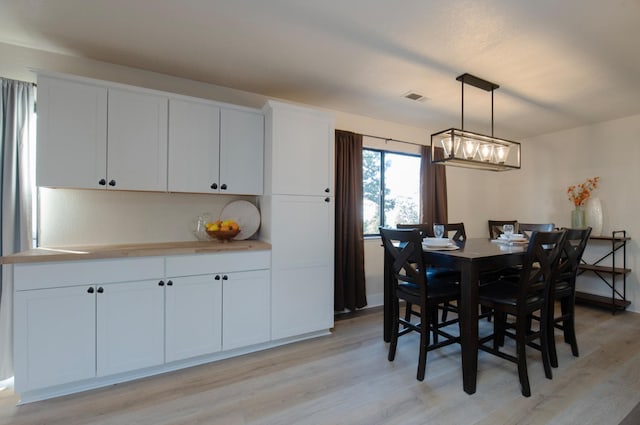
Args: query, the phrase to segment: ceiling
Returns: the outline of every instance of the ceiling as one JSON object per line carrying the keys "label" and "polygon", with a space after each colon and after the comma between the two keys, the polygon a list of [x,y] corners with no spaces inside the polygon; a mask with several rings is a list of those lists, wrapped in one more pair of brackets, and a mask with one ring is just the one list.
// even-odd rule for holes
{"label": "ceiling", "polygon": [[[500,85],[494,93],[495,136],[518,139],[640,113],[640,0],[321,0],[0,0],[0,42],[98,60],[182,77],[274,97],[419,127],[432,132],[461,125],[461,85],[455,77],[467,72]],[[490,133],[491,94],[465,84],[465,130]],[[411,91],[425,96],[423,101],[411,101],[402,96]]]}

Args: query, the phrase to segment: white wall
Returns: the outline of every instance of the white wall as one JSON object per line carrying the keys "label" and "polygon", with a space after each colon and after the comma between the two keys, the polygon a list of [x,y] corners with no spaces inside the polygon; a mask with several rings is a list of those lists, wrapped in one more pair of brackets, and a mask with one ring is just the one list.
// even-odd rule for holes
{"label": "white wall", "polygon": [[[449,167],[447,171],[450,221],[464,221],[469,237],[487,237],[487,219],[516,219],[531,222],[552,221],[559,226],[568,226],[571,206],[564,193],[568,186],[596,175],[601,176],[601,186],[596,193],[602,200],[604,211],[604,231],[625,228],[631,237],[640,237],[640,225],[632,219],[640,207],[640,198],[635,187],[640,181],[637,165],[640,159],[640,145],[636,140],[640,130],[640,115],[624,119],[547,135],[522,141],[522,170],[498,173]],[[153,193],[76,191],[55,189],[42,191],[42,238],[48,244],[68,244],[150,242],[188,238],[188,221],[204,211],[216,213],[232,198],[225,195],[154,194]],[[35,75],[30,69],[45,69],[207,98],[257,108],[262,106],[267,97],[259,95],[136,69],[13,46],[0,43],[0,76],[35,82]],[[429,135],[438,129],[422,129],[335,111],[336,128],[418,143],[429,143]],[[365,260],[368,298],[370,307],[382,302],[382,250],[378,239],[365,241]],[[638,243],[633,239],[628,250],[629,265],[634,271],[628,278],[628,294],[633,303],[630,309],[640,312],[640,291],[638,287]],[[594,289],[599,290],[602,286],[595,282]]]}

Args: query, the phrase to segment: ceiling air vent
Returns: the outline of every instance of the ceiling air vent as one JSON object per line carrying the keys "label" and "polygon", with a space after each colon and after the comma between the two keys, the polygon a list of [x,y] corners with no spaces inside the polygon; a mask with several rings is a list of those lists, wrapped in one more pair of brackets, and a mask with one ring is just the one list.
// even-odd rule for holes
{"label": "ceiling air vent", "polygon": [[427,100],[425,99],[427,98],[422,95],[411,91],[406,93],[402,96],[410,100],[421,102]]}

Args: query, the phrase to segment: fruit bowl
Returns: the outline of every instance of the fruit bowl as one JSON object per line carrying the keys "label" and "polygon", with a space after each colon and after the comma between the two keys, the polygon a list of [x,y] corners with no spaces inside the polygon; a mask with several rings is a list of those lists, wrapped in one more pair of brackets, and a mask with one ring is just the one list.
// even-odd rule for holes
{"label": "fruit bowl", "polygon": [[240,231],[240,229],[235,229],[233,230],[216,230],[218,231],[208,230],[206,231],[208,235],[212,238],[214,238],[223,242],[228,242],[232,240]]}

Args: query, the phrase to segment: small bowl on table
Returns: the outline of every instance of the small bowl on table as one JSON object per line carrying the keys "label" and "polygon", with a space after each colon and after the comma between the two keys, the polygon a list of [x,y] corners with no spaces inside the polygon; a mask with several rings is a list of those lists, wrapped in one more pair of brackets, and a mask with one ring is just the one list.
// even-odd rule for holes
{"label": "small bowl on table", "polygon": [[213,239],[214,238],[222,242],[229,242],[236,236],[237,236],[240,231],[240,229],[235,229],[233,230],[221,230],[215,231],[207,230],[207,234]]}

